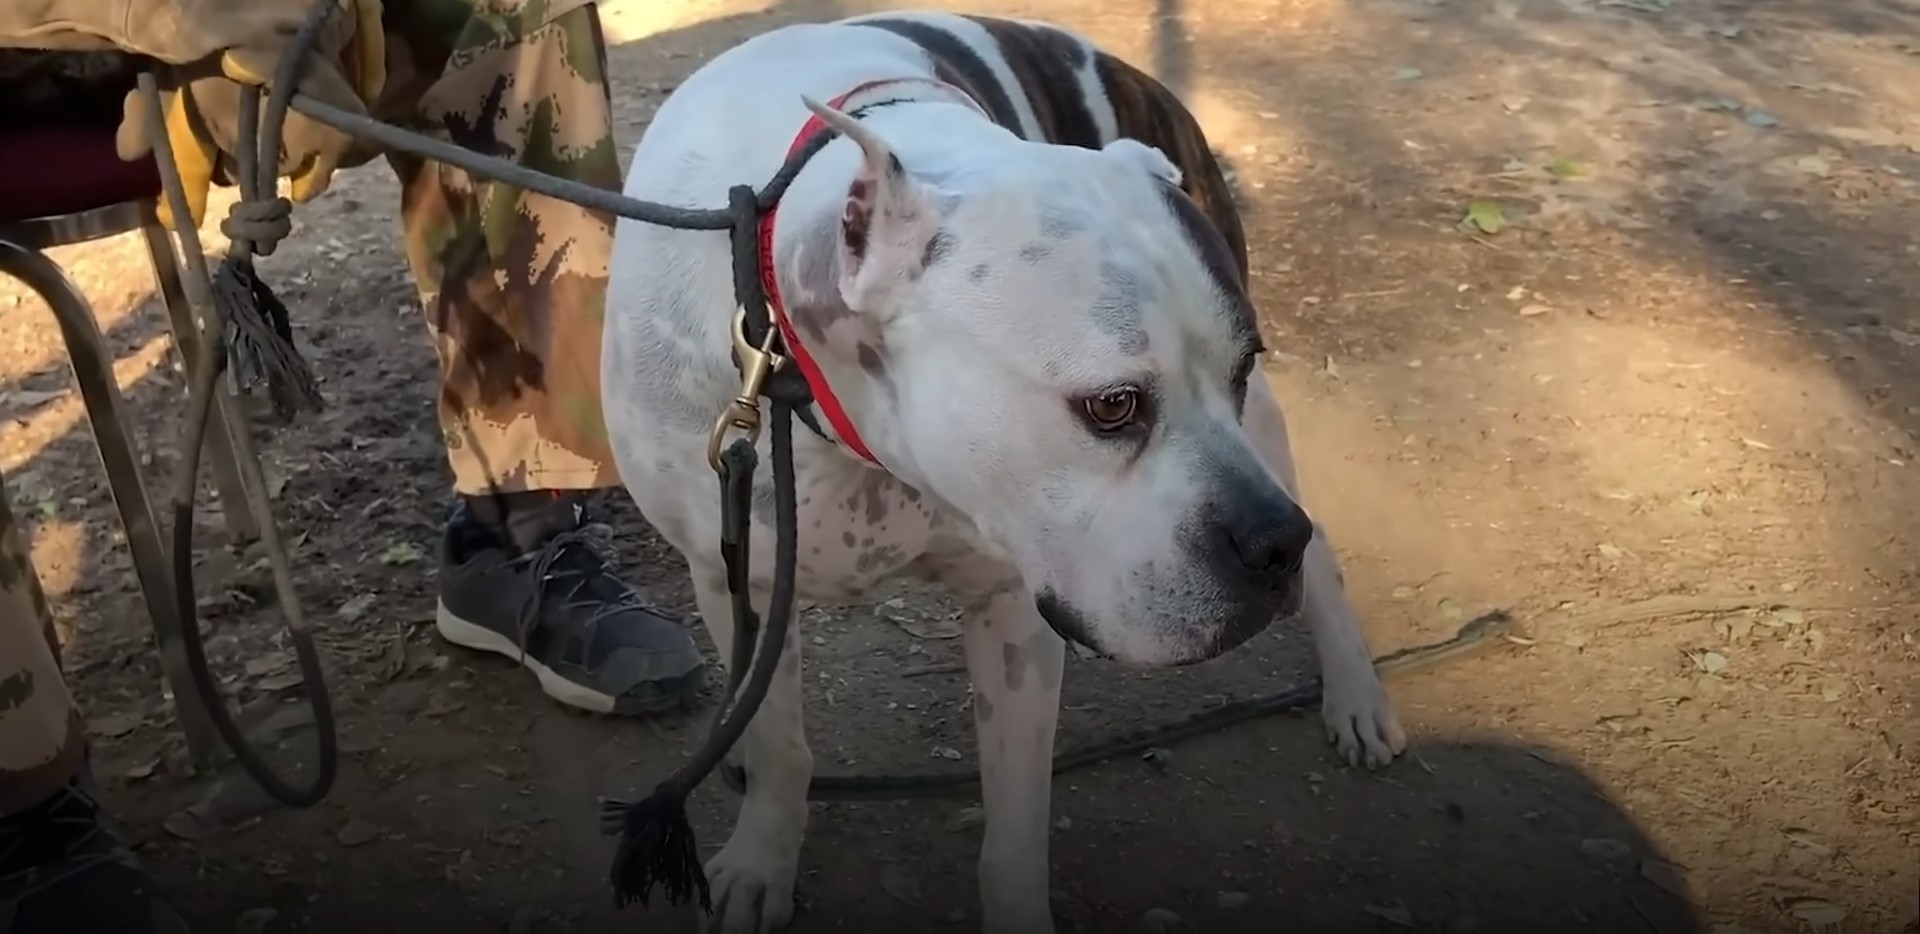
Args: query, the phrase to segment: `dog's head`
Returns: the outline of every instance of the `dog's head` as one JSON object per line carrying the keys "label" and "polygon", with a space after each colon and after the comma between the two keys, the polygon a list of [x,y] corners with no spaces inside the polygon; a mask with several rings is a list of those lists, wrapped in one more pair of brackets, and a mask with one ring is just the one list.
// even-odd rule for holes
{"label": "dog's head", "polygon": [[[860,147],[859,162],[829,247],[825,232],[809,241],[819,254],[832,249],[831,295],[800,296],[796,325],[849,373],[864,371],[852,407],[867,441],[887,468],[972,522],[980,541],[1018,566],[1042,615],[1063,636],[1123,661],[1167,666],[1204,660],[1232,648],[1301,606],[1301,563],[1314,529],[1251,444],[1241,420],[1261,343],[1234,259],[1217,232],[1179,188],[1179,172],[1160,151],[1129,140],[1095,150],[1011,142],[1017,150],[988,164],[905,164],[873,127],[809,101],[816,113]],[[802,245],[798,263],[825,266]]]}

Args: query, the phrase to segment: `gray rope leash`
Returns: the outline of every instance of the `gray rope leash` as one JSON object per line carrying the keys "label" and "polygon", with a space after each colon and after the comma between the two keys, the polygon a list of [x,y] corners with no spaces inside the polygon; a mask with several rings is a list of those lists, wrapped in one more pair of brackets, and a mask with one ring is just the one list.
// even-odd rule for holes
{"label": "gray rope leash", "polygon": [[[685,208],[634,199],[624,195],[535,171],[514,163],[386,124],[366,115],[352,112],[296,92],[290,105],[300,113],[334,129],[391,149],[454,166],[478,176],[633,220],[676,229],[722,231],[733,227],[733,213],[728,209]],[[755,195],[762,211],[776,203],[787,185],[771,183]]]}
{"label": "gray rope leash", "polygon": [[[182,625],[182,642],[195,695],[225,745],[249,776],[274,799],[293,807],[307,807],[325,798],[337,774],[337,738],[322,666],[310,636],[310,628],[296,600],[281,607],[307,690],[318,734],[316,772],[308,785],[296,786],[281,778],[246,738],[230,714],[220,688],[209,667],[199,626],[192,566],[194,510],[198,468],[220,375],[228,364],[227,328],[232,324],[208,270],[197,233],[190,223],[180,223],[178,233],[185,266],[182,277],[191,304],[200,313],[202,349],[190,378],[190,402],[180,448],[183,459],[173,499],[172,594]],[[250,429],[243,412],[232,436],[249,504],[256,514],[269,519],[261,524],[262,539],[278,592],[296,594],[289,557],[274,523]],[[169,139],[162,129],[154,133],[155,159],[165,193],[175,218],[191,218]],[[165,126],[157,83],[151,72],[139,77],[139,86],[153,127]]]}
{"label": "gray rope leash", "polygon": [[246,88],[240,98],[239,184],[243,200],[221,228],[234,240],[216,275],[209,272],[166,130],[157,80],[150,71],[139,76],[163,192],[175,219],[184,260],[183,286],[200,317],[202,350],[190,376],[190,401],[180,447],[184,459],[173,498],[173,597],[182,625],[181,640],[194,693],[224,744],[246,772],[271,798],[292,807],[308,807],[326,798],[338,774],[337,731],[324,669],[299,602],[289,556],[274,521],[251,430],[243,409],[232,436],[249,505],[264,521],[259,529],[277,592],[288,597],[280,607],[307,692],[317,734],[315,772],[304,786],[291,783],[275,771],[237,725],[210,669],[199,624],[192,559],[198,469],[220,377],[230,366],[244,378],[267,383],[277,412],[287,418],[300,407],[319,408],[320,399],[312,375],[294,347],[286,309],[258,277],[252,263],[258,236],[266,253],[290,230],[290,203],[267,194],[275,191],[281,126],[299,72],[333,4],[321,3],[309,14],[279,65],[262,128],[254,125],[260,111],[258,89]]}

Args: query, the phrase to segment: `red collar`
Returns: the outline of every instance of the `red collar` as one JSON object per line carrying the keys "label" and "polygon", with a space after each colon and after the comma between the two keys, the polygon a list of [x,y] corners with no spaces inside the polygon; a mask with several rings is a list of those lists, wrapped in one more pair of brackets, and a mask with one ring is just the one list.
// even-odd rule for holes
{"label": "red collar", "polygon": [[[827,382],[818,364],[799,340],[779,293],[773,253],[773,237],[777,204],[763,215],[759,222],[758,233],[759,264],[763,290],[769,310],[781,334],[787,356],[799,369],[819,410],[843,445],[859,458],[876,467],[881,465],[863,441],[844,408]],[[828,105],[838,111],[851,97],[879,86],[909,82],[945,84],[926,78],[913,77],[879,79],[863,83],[831,100]],[[790,159],[828,128],[818,115],[810,115],[792,142],[785,158]]]}

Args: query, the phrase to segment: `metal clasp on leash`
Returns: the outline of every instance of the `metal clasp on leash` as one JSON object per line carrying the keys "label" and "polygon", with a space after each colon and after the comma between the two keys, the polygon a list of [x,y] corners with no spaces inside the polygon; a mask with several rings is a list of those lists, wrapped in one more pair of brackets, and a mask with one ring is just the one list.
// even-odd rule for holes
{"label": "metal clasp on leash", "polygon": [[787,358],[773,350],[779,338],[779,330],[770,325],[761,346],[755,347],[748,340],[745,333],[746,312],[743,308],[736,312],[731,325],[734,349],[742,376],[740,392],[718,418],[709,436],[707,451],[710,465],[719,472],[724,443],[730,430],[737,430],[750,442],[757,442],[762,423],[762,413],[759,400],[766,379],[785,365]]}

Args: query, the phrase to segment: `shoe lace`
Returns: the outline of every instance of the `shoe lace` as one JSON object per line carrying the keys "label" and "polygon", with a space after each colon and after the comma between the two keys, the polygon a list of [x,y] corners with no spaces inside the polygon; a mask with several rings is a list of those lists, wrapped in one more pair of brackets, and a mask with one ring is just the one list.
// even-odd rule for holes
{"label": "shoe lace", "polygon": [[[619,613],[646,608],[634,591],[621,587],[616,597],[588,591],[592,579],[610,574],[609,568],[617,565],[618,556],[612,541],[612,528],[604,523],[587,522],[549,538],[539,550],[516,558],[514,563],[526,563],[534,582],[524,598],[517,617],[517,642],[524,662],[532,636],[541,623],[543,602],[554,594],[549,588],[568,587],[559,597],[567,608],[590,610],[579,626],[578,650],[583,660],[591,657],[591,647],[601,621]],[[590,594],[588,599],[577,598],[584,590]]]}

